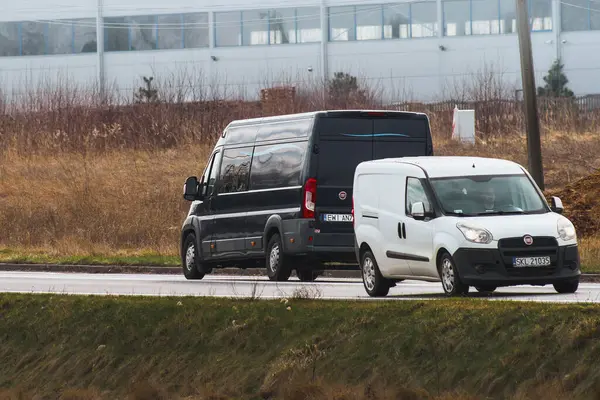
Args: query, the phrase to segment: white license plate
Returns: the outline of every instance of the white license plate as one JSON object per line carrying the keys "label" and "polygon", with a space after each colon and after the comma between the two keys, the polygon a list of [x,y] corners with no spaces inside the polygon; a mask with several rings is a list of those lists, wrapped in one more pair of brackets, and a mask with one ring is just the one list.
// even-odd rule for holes
{"label": "white license plate", "polygon": [[551,262],[550,257],[513,257],[513,263],[514,267],[537,267],[550,266]]}
{"label": "white license plate", "polygon": [[321,219],[325,222],[353,222],[353,216],[350,214],[323,214]]}

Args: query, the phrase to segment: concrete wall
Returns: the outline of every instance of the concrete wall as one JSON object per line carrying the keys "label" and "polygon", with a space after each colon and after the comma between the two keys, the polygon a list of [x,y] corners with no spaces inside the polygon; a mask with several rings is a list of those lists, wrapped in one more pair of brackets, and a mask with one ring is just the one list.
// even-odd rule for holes
{"label": "concrete wall", "polygon": [[[516,34],[445,37],[440,33],[434,37],[406,39],[311,43],[222,47],[214,47],[214,29],[211,28],[206,48],[131,51],[30,56],[0,57],[0,86],[5,93],[20,93],[40,84],[67,80],[72,84],[97,84],[99,76],[103,76],[106,87],[127,96],[143,84],[142,76],[153,76],[159,81],[170,81],[180,86],[187,86],[194,82],[212,82],[220,85],[219,92],[227,91],[230,95],[239,90],[241,84],[247,97],[255,97],[259,89],[282,80],[307,84],[321,80],[323,73],[330,77],[336,72],[347,72],[365,79],[373,86],[381,89],[386,101],[408,99],[426,101],[437,100],[452,92],[454,87],[486,66],[502,74],[507,83],[520,87],[520,68],[518,44]],[[553,21],[554,31],[532,33],[536,78],[539,83],[554,60],[561,55],[569,81],[569,87],[579,95],[600,93],[600,80],[594,79],[600,72],[600,31],[559,32],[560,23]],[[161,0],[101,0],[103,17],[196,12],[210,12],[209,21],[213,22],[213,12],[257,8],[250,0],[240,0],[228,5],[216,0],[191,1],[187,0],[173,0],[166,3]],[[6,2],[0,15],[0,21],[49,20],[55,25],[68,18],[95,18],[98,13],[98,0],[32,0],[25,2]],[[261,3],[260,8],[276,7],[323,6],[319,0],[300,4],[286,0],[268,0]],[[354,4],[343,0],[327,0],[326,6]],[[560,17],[560,0],[554,0],[554,17]],[[366,0],[359,4],[379,4],[383,1]],[[325,22],[323,38],[327,39],[328,31]],[[437,23],[444,22],[440,16]]]}

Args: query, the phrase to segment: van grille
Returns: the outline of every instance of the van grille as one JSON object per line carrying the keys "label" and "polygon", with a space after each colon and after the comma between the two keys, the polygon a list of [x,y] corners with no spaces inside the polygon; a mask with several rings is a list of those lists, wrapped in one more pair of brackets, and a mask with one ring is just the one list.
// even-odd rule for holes
{"label": "van grille", "polygon": [[[558,243],[556,239],[552,237],[533,237],[533,243],[529,246],[525,244],[523,237],[517,237],[513,238],[499,239],[499,249],[509,276],[527,277],[551,275],[556,271],[558,263]],[[513,265],[513,257],[542,257],[549,256],[551,265],[547,267],[519,267],[515,268]]]}

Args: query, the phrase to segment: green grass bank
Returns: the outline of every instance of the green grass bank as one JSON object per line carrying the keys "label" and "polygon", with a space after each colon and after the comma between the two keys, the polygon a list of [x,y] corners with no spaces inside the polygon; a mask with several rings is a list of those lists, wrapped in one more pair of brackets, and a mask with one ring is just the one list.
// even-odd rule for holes
{"label": "green grass bank", "polygon": [[401,399],[539,399],[593,399],[600,393],[600,307],[592,305],[553,305],[463,300],[376,302],[331,302],[292,298],[286,301],[239,300],[199,298],[78,297],[74,296],[2,294],[0,303],[0,398],[77,399]]}

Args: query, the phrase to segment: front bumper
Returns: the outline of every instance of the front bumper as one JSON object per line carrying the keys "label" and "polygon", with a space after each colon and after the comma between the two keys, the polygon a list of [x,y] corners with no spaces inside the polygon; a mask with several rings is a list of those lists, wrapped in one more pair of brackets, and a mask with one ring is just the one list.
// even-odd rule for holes
{"label": "front bumper", "polygon": [[461,248],[456,251],[453,256],[461,281],[470,286],[486,285],[491,286],[508,286],[524,284],[535,285],[545,285],[567,280],[577,279],[581,274],[578,246],[557,246],[552,249],[545,249],[545,254],[540,254],[539,250],[531,256],[545,255],[550,256],[551,265],[547,267],[513,267],[512,256],[529,256],[524,250],[506,249],[483,249]]}

